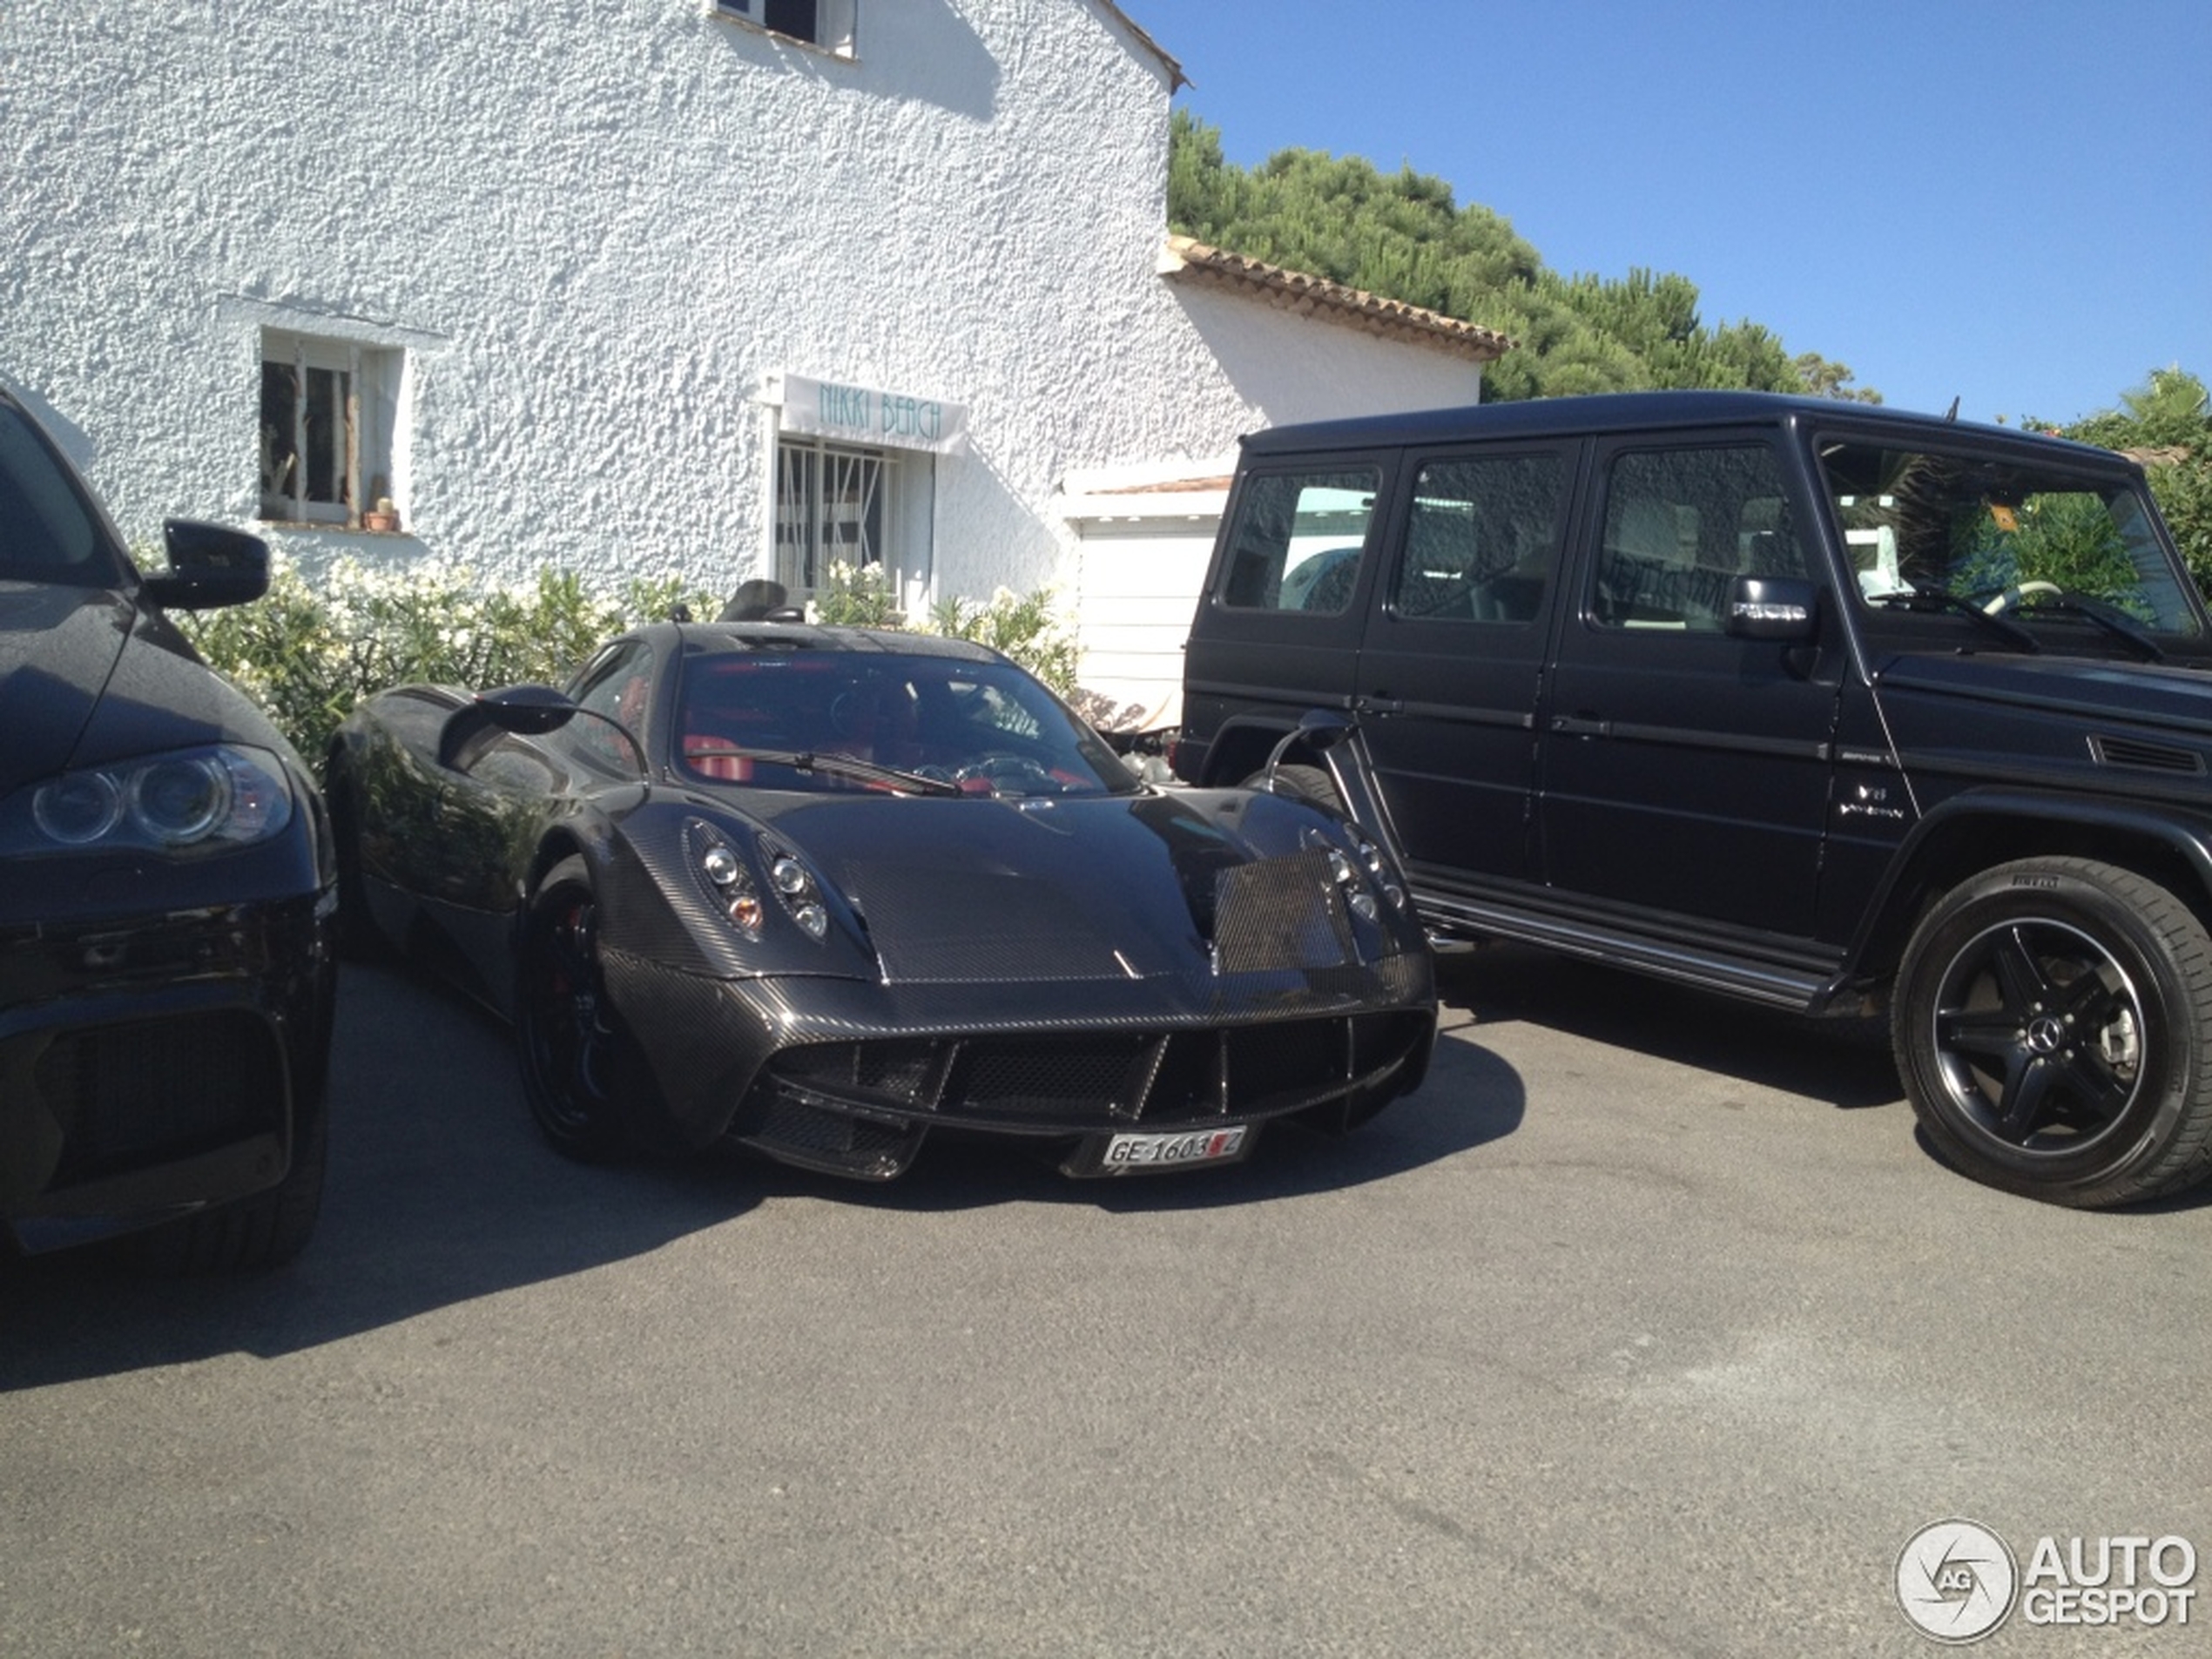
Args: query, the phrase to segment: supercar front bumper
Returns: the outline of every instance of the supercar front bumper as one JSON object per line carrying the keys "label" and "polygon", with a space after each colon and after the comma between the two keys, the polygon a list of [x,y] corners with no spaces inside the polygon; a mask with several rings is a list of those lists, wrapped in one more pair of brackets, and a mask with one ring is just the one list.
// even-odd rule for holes
{"label": "supercar front bumper", "polygon": [[1136,1131],[1167,1134],[1253,1125],[1292,1114],[1348,1122],[1420,1082],[1437,1027],[1432,964],[1426,953],[1396,954],[1359,965],[1130,981],[888,985],[833,978],[709,980],[610,952],[605,961],[610,992],[649,1056],[671,1117],[695,1144],[729,1136],[792,1163],[878,1180],[900,1174],[935,1127],[1078,1142],[1070,1173],[1109,1173],[1095,1156],[1100,1137]]}

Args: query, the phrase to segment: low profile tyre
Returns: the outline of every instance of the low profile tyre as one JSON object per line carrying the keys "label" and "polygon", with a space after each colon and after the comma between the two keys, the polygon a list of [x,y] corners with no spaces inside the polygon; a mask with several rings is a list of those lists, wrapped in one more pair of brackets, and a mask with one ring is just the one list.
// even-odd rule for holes
{"label": "low profile tyre", "polygon": [[2195,914],[2162,887],[2134,873],[2085,859],[2045,858],[2006,864],[1979,874],[1940,899],[1919,926],[1900,964],[1892,1012],[1892,1040],[1900,1072],[1926,1137],[1954,1168],[1994,1187],[2067,1205],[2097,1208],[2146,1199],[2187,1187],[2212,1170],[2212,941]]}
{"label": "low profile tyre", "polygon": [[556,865],[541,880],[525,911],[518,952],[516,1022],[526,1097],[541,1131],[557,1150],[584,1162],[607,1162],[656,1145],[659,1104],[642,1052],[607,995],[598,948],[599,908],[584,860],[572,857]]}
{"label": "low profile tyre", "polygon": [[[1339,814],[1345,810],[1328,772],[1318,766],[1300,764],[1284,764],[1274,768],[1272,792],[1307,801]],[[1264,791],[1270,788],[1269,773],[1264,769],[1244,779],[1242,787]]]}

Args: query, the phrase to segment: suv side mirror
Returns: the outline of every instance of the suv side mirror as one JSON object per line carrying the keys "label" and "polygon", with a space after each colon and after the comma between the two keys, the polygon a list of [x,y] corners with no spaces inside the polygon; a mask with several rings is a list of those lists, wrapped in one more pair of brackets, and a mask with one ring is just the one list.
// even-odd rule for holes
{"label": "suv side mirror", "polygon": [[169,569],[143,580],[140,591],[145,598],[159,608],[193,610],[221,608],[250,602],[262,597],[268,588],[270,556],[266,544],[256,536],[230,528],[197,521],[172,518],[164,523],[164,538]]}
{"label": "suv side mirror", "polygon": [[1815,584],[1803,579],[1739,576],[1731,580],[1726,602],[1724,632],[1734,637],[1786,642],[1810,641],[1817,634],[1818,590]]}

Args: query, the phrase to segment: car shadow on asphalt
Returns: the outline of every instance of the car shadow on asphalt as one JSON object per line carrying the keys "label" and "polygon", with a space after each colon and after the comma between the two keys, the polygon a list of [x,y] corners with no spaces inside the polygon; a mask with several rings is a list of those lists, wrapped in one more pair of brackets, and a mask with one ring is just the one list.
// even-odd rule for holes
{"label": "car shadow on asphalt", "polygon": [[558,1157],[538,1137],[526,1109],[507,1027],[408,974],[347,966],[333,1052],[331,1158],[317,1232],[296,1263],[265,1273],[166,1279],[146,1277],[122,1252],[78,1251],[0,1263],[0,1392],[239,1352],[266,1357],[301,1350],[455,1304],[642,1254],[745,1212],[759,1200],[759,1188],[706,1163],[592,1169]]}
{"label": "car shadow on asphalt", "polygon": [[726,1153],[627,1166],[584,1167],[550,1152],[529,1121],[506,1026],[407,972],[347,965],[333,1055],[331,1163],[320,1221],[298,1261],[266,1273],[162,1280],[144,1276],[120,1252],[82,1251],[0,1262],[0,1393],[241,1352],[266,1358],[300,1351],[450,1305],[639,1256],[788,1196],[927,1212],[1032,1201],[1094,1204],[1130,1211],[1239,1204],[1376,1182],[1509,1135],[1521,1120],[1521,1080],[1493,1054],[1463,1041],[1441,1042],[1425,1086],[1352,1135],[1331,1137],[1293,1125],[1271,1127],[1244,1165],[1145,1178],[1076,1181],[1004,1143],[934,1141],[903,1178],[879,1187]]}
{"label": "car shadow on asphalt", "polygon": [[1472,1016],[1478,1041],[1486,1025],[1511,1022],[1526,1023],[1817,1100],[1847,1109],[1895,1105],[1905,1099],[1883,1022],[1874,1018],[1823,1020],[1773,1009],[1525,947],[1500,944],[1441,959],[1441,995],[1447,1008]]}
{"label": "car shadow on asphalt", "polygon": [[[1905,1105],[1905,1096],[1889,1043],[1886,1022],[1878,1017],[1819,1019],[1760,1007],[1527,947],[1501,944],[1441,959],[1440,991],[1447,1018],[1469,1021],[1469,1035],[1479,1042],[1486,1028],[1508,1022],[1525,1023],[1851,1110]],[[2169,1197],[2120,1207],[2107,1213],[2142,1218],[2212,1206],[2212,1181]],[[1913,1125],[1913,1143],[1931,1163],[1958,1173],[1922,1128]]]}

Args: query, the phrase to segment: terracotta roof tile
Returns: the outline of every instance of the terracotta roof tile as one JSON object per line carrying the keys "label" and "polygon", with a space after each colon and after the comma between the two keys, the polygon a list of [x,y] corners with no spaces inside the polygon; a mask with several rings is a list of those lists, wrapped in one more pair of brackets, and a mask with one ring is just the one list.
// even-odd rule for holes
{"label": "terracotta roof tile", "polygon": [[1495,330],[1418,307],[1217,248],[1185,236],[1170,234],[1159,265],[1160,273],[1171,281],[1203,281],[1263,299],[1272,307],[1359,327],[1380,336],[1443,350],[1479,361],[1494,361],[1517,343]]}

